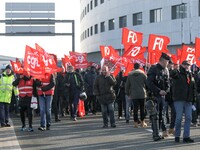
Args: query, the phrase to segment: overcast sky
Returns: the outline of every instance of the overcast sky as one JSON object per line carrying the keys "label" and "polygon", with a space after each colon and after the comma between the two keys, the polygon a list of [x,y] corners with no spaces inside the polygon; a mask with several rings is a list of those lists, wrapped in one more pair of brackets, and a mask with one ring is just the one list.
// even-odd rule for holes
{"label": "overcast sky", "polygon": [[[25,50],[25,46],[28,45],[32,47],[34,47],[35,43],[37,43],[47,51],[47,52],[56,54],[59,58],[63,57],[64,55],[69,53],[67,52],[72,50],[71,40],[71,36],[67,36],[45,37],[23,37],[15,36],[17,37],[0,36],[0,42],[1,40],[0,49],[0,55],[3,55],[17,57],[23,58],[24,56]],[[80,17],[80,12],[79,14],[80,8],[80,0],[0,0],[0,20],[4,20],[5,18],[5,2],[55,2],[55,10],[56,8],[55,16],[56,14],[55,19],[64,20],[75,20],[75,51],[81,51],[80,48]],[[70,24],[62,24],[64,25],[58,24],[60,25],[56,28],[56,32],[70,32],[71,28]],[[6,32],[5,31],[5,24],[0,23],[0,33]]]}

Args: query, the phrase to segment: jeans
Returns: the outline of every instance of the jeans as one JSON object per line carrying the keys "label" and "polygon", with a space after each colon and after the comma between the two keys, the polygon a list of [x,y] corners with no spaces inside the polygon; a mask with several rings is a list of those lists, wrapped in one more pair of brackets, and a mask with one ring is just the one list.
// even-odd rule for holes
{"label": "jeans", "polygon": [[53,96],[51,95],[49,96],[39,96],[39,101],[40,111],[41,123],[40,121],[41,127],[49,127],[51,124],[51,108]]}
{"label": "jeans", "polygon": [[175,101],[174,104],[176,112],[175,130],[175,137],[179,137],[181,133],[181,124],[183,115],[183,111],[185,114],[185,118],[184,129],[183,138],[187,138],[190,137],[190,127],[192,116],[192,104],[191,102],[181,101]]}
{"label": "jeans", "polygon": [[133,105],[133,101],[130,99],[129,98],[126,94],[125,100],[126,98],[126,114],[125,118],[126,120],[130,120],[130,116],[131,112],[130,114],[131,110],[131,106]]}
{"label": "jeans", "polygon": [[101,106],[103,121],[104,125],[108,125],[108,112],[109,114],[110,120],[110,124],[113,125],[115,125],[115,121],[114,110],[114,101],[113,103],[107,104],[101,104]]}
{"label": "jeans", "polygon": [[9,121],[9,105],[11,104],[5,103],[0,102],[0,121],[1,125],[6,125]]}
{"label": "jeans", "polygon": [[70,104],[70,108],[71,118],[76,118],[78,109],[78,105],[79,101],[80,91],[76,91],[72,93],[71,92],[70,98],[70,102],[69,100]]}

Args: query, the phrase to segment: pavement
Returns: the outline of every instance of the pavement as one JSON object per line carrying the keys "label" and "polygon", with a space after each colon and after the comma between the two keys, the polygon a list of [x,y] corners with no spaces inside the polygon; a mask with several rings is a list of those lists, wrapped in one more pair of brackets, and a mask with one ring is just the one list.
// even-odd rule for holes
{"label": "pavement", "polygon": [[21,126],[20,117],[12,117],[12,122],[10,123],[14,126],[7,128],[0,128],[0,150],[60,150],[147,150],[145,149],[154,150],[192,150],[199,149],[200,141],[200,127],[191,127],[191,136],[195,141],[195,143],[186,144],[182,143],[182,138],[179,144],[174,142],[174,137],[172,136],[158,142],[154,142],[152,139],[152,135],[150,125],[146,128],[133,128],[133,120],[131,120],[129,124],[125,123],[125,119],[116,119],[116,123],[117,127],[115,128],[107,127],[109,128],[102,128],[102,118],[100,112],[96,115],[90,114],[81,118],[76,121],[72,121],[68,116],[61,118],[61,122],[55,122],[53,117],[52,122],[51,130],[45,131],[39,131],[37,128],[39,127],[40,117],[36,116],[33,120],[33,128],[36,130],[33,132],[23,131],[23,132],[19,130]]}

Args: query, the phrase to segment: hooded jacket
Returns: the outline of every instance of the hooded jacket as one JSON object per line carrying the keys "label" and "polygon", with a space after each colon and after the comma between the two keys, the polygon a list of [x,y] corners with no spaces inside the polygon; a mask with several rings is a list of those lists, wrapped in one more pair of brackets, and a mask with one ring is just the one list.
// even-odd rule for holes
{"label": "hooded jacket", "polygon": [[129,73],[125,86],[125,91],[126,95],[130,96],[131,99],[145,99],[147,96],[146,91],[145,84],[147,77],[145,73],[141,70],[140,69],[136,69]]}

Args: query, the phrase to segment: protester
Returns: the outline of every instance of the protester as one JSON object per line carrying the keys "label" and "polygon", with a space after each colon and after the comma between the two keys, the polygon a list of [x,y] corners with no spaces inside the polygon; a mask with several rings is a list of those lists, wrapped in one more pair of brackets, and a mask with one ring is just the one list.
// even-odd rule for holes
{"label": "protester", "polygon": [[94,92],[97,98],[97,99],[101,105],[101,108],[103,120],[103,128],[107,128],[108,126],[108,112],[109,114],[111,127],[115,128],[116,126],[115,122],[114,109],[114,102],[116,98],[115,92],[113,88],[114,87],[116,83],[116,79],[111,75],[109,71],[108,66],[103,66],[101,70],[101,74],[96,78],[94,85]]}
{"label": "protester", "polygon": [[145,73],[141,70],[140,69],[140,64],[136,63],[134,65],[134,70],[131,72],[129,74],[126,82],[125,89],[126,94],[132,99],[134,106],[134,128],[138,128],[138,121],[139,123],[138,114],[138,108],[140,108],[141,124],[142,127],[147,127],[147,125],[144,120],[145,116],[145,112],[144,105],[146,97],[147,97],[146,92],[146,88],[145,86],[147,77]]}
{"label": "protester", "polygon": [[80,94],[84,89],[84,82],[82,77],[79,72],[74,71],[74,67],[72,66],[68,66],[67,68],[67,72],[64,79],[64,83],[65,85],[68,89],[69,93],[69,97],[70,111],[71,118],[73,121],[77,121],[77,112],[79,100]]}
{"label": "protester", "polygon": [[[160,140],[163,138],[168,136],[168,133],[166,127],[166,117],[165,112],[166,112],[164,108],[165,104],[165,97],[166,95],[169,91],[170,86],[169,77],[169,72],[167,68],[170,58],[166,53],[162,53],[161,57],[160,57],[159,61],[156,65],[152,65],[149,70],[147,74],[147,86],[150,91],[154,97],[157,104],[157,109],[158,113],[156,112],[149,116],[152,124],[153,136],[153,140],[156,141]],[[159,134],[159,128],[160,125],[161,127],[163,132],[162,134],[162,138]],[[159,125],[158,127],[158,117],[159,115]]]}
{"label": "protester", "polygon": [[1,127],[10,127],[11,125],[9,123],[9,107],[11,100],[12,92],[14,87],[13,87],[12,83],[14,80],[14,75],[12,73],[11,66],[9,65],[7,65],[5,69],[0,76],[0,119]]}
{"label": "protester", "polygon": [[175,131],[175,142],[179,143],[180,141],[181,129],[181,125],[183,114],[184,112],[185,116],[184,130],[183,137],[183,142],[186,143],[192,143],[195,141],[194,140],[190,138],[190,126],[192,118],[192,104],[195,102],[196,98],[196,87],[194,78],[191,73],[190,70],[190,63],[186,60],[182,62],[182,63],[179,70],[174,70],[174,71],[171,76],[173,79],[172,94],[174,102],[174,104],[176,112]]}
{"label": "protester", "polygon": [[85,110],[87,115],[89,112],[90,109],[94,115],[95,113],[96,115],[97,109],[96,111],[97,107],[96,109],[97,106],[96,97],[95,97],[93,88],[94,82],[97,76],[96,71],[94,70],[96,70],[94,66],[91,66],[89,71],[86,73],[84,78],[86,91],[87,97],[87,101],[86,99],[84,103],[85,105]]}
{"label": "protester", "polygon": [[55,80],[54,76],[52,74],[48,74],[46,73],[44,78],[40,80],[37,79],[36,82],[37,89],[39,101],[40,113],[41,120],[40,121],[40,127],[37,129],[42,131],[49,130],[50,130],[51,122],[51,108],[53,96],[54,92]]}
{"label": "protester", "polygon": [[19,75],[18,76],[15,81],[12,82],[13,86],[17,86],[19,90],[19,101],[20,115],[22,124],[21,131],[25,131],[26,130],[26,126],[25,122],[26,114],[28,117],[29,126],[28,130],[29,132],[33,132],[34,131],[32,125],[32,116],[33,116],[32,112],[31,103],[31,99],[34,94],[35,98],[37,95],[33,78],[31,76]]}

